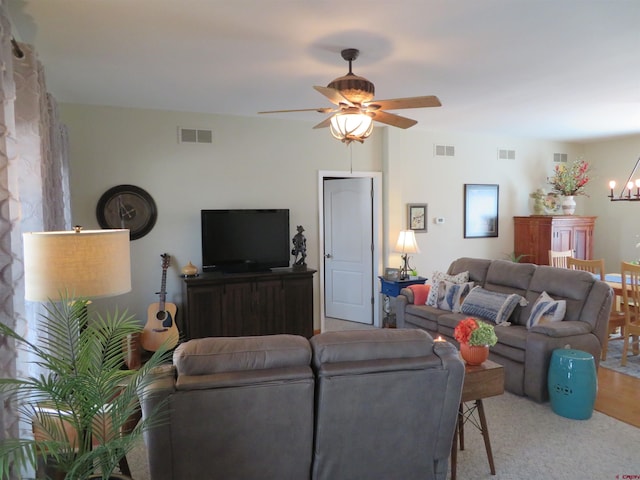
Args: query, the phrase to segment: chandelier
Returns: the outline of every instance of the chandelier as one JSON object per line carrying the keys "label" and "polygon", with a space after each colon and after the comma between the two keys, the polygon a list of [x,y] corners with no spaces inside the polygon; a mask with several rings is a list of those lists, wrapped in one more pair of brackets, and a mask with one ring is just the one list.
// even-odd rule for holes
{"label": "chandelier", "polygon": [[[635,183],[632,179],[640,163],[640,156],[634,166],[628,178],[626,183],[622,188],[618,196],[614,196],[614,189],[616,185],[615,179],[609,182],[610,193],[608,196],[611,201],[640,201],[640,178],[636,178]],[[631,193],[635,184],[636,189],[636,193]]]}

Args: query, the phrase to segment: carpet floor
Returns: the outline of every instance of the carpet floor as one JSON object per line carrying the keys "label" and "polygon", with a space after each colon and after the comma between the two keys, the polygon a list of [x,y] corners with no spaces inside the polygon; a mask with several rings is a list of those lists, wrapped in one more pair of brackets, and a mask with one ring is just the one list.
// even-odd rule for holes
{"label": "carpet floor", "polygon": [[[506,393],[500,396],[485,399],[484,403],[496,469],[496,476],[491,476],[481,433],[469,422],[465,427],[465,450],[458,453],[457,479],[462,480],[533,480],[542,479],[565,480],[604,480],[620,478],[640,478],[640,462],[638,458],[637,448],[640,443],[640,429],[624,423],[596,411],[590,420],[572,420],[557,415],[552,411],[549,403],[539,404],[525,398]],[[142,442],[128,457],[134,480],[150,480],[144,447]]]}
{"label": "carpet floor", "polygon": [[631,355],[631,344],[629,347],[629,351],[627,357],[627,365],[623,367],[620,364],[622,356],[623,340],[617,339],[608,342],[607,361],[601,361],[600,366],[625,374],[638,378],[640,378],[640,355]]}

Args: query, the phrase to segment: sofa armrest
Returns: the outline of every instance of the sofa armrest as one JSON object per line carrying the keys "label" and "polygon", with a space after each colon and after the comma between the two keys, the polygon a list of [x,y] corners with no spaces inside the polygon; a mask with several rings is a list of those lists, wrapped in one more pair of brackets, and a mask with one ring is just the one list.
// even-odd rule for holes
{"label": "sofa armrest", "polygon": [[460,404],[465,372],[465,367],[463,362],[460,357],[458,349],[452,344],[448,342],[435,341],[433,347],[434,354],[440,358],[442,362],[442,368],[448,371],[449,377],[446,388],[444,405],[450,406],[443,409],[441,420],[441,429],[437,438],[436,453],[436,459],[445,459],[436,465],[437,475],[441,478],[446,478],[448,466],[448,461],[456,423],[458,416],[458,405]]}
{"label": "sofa armrest", "polygon": [[414,302],[409,302],[408,298],[405,294],[405,290],[412,294],[411,290],[407,289],[402,289],[400,294],[396,297],[395,306],[396,324],[396,328],[405,328],[405,309],[408,304]]}
{"label": "sofa armrest", "polygon": [[150,374],[154,380],[138,390],[143,422],[152,420],[152,424],[143,434],[148,456],[151,477],[155,479],[166,480],[173,478],[173,460],[171,444],[171,422],[169,406],[169,398],[175,391],[175,367],[171,364],[153,370]]}
{"label": "sofa armrest", "polygon": [[399,296],[402,295],[406,298],[408,304],[413,304],[414,302],[415,297],[414,296],[414,292],[409,288],[401,288]]}
{"label": "sofa armrest", "polygon": [[564,337],[591,333],[592,327],[589,323],[580,321],[562,321],[558,322],[547,323],[540,325],[536,325],[531,328],[530,332],[538,333],[546,335],[550,337]]}

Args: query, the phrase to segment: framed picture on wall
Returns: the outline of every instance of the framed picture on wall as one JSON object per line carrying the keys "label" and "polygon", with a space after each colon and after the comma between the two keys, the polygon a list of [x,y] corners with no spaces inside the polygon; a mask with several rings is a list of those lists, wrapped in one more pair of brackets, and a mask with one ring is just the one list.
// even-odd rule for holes
{"label": "framed picture on wall", "polygon": [[475,238],[498,237],[498,216],[499,194],[499,186],[495,184],[464,184],[464,238]]}
{"label": "framed picture on wall", "polygon": [[408,204],[407,215],[407,219],[408,229],[412,230],[416,232],[427,232],[427,204]]}

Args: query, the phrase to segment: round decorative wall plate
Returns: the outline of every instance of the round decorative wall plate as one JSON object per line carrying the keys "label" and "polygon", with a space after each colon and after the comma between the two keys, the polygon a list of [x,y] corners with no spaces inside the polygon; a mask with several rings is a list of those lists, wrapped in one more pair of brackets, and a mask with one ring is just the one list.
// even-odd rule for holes
{"label": "round decorative wall plate", "polygon": [[155,224],[157,217],[157,210],[155,202],[149,193],[139,187],[132,185],[118,185],[107,190],[99,199],[96,209],[96,214],[99,225],[103,228],[114,229],[130,229],[130,240],[135,240],[149,233]]}

